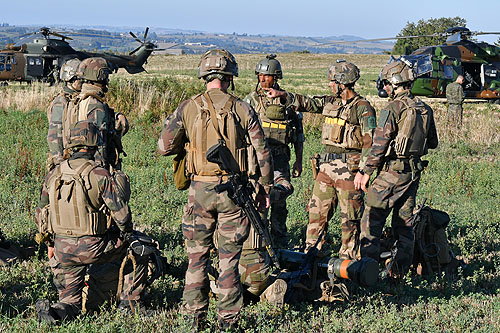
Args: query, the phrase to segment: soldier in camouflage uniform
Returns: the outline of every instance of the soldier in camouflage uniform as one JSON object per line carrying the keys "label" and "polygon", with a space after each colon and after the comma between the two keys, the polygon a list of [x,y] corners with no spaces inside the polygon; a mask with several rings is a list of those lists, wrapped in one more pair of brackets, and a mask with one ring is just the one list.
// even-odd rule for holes
{"label": "soldier in camouflage uniform", "polygon": [[[301,111],[317,112],[316,104],[313,100],[305,96],[291,93],[281,89],[277,81],[282,78],[282,71],[280,62],[276,59],[276,55],[269,55],[257,63],[255,73],[259,78],[255,90],[243,99],[250,104],[258,113],[273,158],[274,168],[274,186],[271,192],[271,210],[270,214],[271,236],[274,248],[288,248],[288,235],[286,226],[287,214],[286,200],[293,192],[290,171],[290,152],[289,143],[294,145],[296,161],[293,166],[293,177],[299,177],[302,172],[302,158],[304,137]],[[261,238],[251,225],[249,236],[243,245],[239,268],[242,282],[248,292],[258,297],[270,283],[271,267],[271,261]],[[250,294],[246,296],[253,298]]]}
{"label": "soldier in camouflage uniform", "polygon": [[105,95],[108,89],[110,69],[107,62],[104,58],[96,57],[83,60],[78,67],[76,75],[83,81],[81,92],[73,98],[67,109],[63,117],[63,144],[66,145],[69,127],[78,121],[85,120],[92,120],[100,130],[101,139],[95,161],[112,172],[117,169],[121,169],[121,162],[118,154],[123,153],[121,140],[122,136],[126,134],[129,126],[126,117],[120,113],[115,113],[113,109],[105,102]]}
{"label": "soldier in camouflage uniform", "polygon": [[76,75],[77,69],[81,61],[76,58],[66,61],[61,68],[60,75],[60,80],[66,82],[62,92],[53,99],[47,111],[47,115],[49,122],[47,140],[49,148],[49,154],[48,167],[49,171],[55,166],[63,161],[63,115],[71,99],[81,91],[82,86],[82,82]]}
{"label": "soldier in camouflage uniform", "polygon": [[[254,110],[249,104],[228,93],[227,89],[232,83],[233,77],[238,75],[237,63],[231,53],[225,50],[214,49],[206,52],[201,58],[198,70],[198,76],[206,81],[206,92],[197,95],[181,103],[175,112],[166,119],[158,142],[159,152],[163,155],[177,154],[187,151],[186,167],[191,176],[188,201],[184,209],[182,229],[185,238],[189,262],[186,274],[182,311],[193,319],[193,325],[196,330],[204,325],[208,308],[209,279],[207,273],[207,266],[215,232],[218,243],[219,278],[217,279],[218,301],[217,309],[220,329],[236,328],[243,301],[238,266],[242,245],[249,233],[249,222],[242,210],[231,201],[226,192],[218,193],[214,191],[214,187],[228,179],[227,173],[206,159],[206,151],[217,143],[224,142],[230,155],[232,170],[243,175],[256,172],[252,167],[254,160],[248,156],[248,146],[253,146],[261,176],[260,183],[264,186],[258,201],[264,200],[269,206],[269,198],[268,194],[272,187],[273,171],[271,154],[264,137],[264,133]],[[216,117],[218,122],[212,122]]]}
{"label": "soldier in camouflage uniform", "polygon": [[462,105],[465,97],[462,85],[464,81],[464,77],[461,75],[459,75],[456,80],[456,81],[451,83],[446,86],[446,95],[448,103],[448,123],[452,124],[458,128],[461,127],[463,118],[463,109]]}
{"label": "soldier in camouflage uniform", "polygon": [[[54,168],[46,177],[42,187],[40,202],[37,209],[36,220],[39,230],[44,234],[48,234],[49,247],[54,250],[49,262],[54,275],[54,282],[59,294],[59,301],[51,306],[47,300],[39,300],[36,304],[38,318],[52,323],[75,318],[81,312],[82,302],[82,293],[88,266],[92,264],[99,264],[121,260],[127,255],[133,255],[137,265],[133,273],[130,266],[125,268],[124,287],[120,295],[120,308],[131,308],[136,309],[141,307],[140,299],[146,278],[148,257],[138,255],[127,251],[128,245],[132,240],[132,222],[130,210],[125,199],[108,171],[95,163],[94,158],[98,143],[99,129],[90,121],[82,121],[76,123],[70,130],[68,149],[72,149],[71,157]],[[118,282],[118,267],[114,272]],[[118,227],[118,232],[111,229],[114,225]]]}
{"label": "soldier in camouflage uniform", "polygon": [[373,144],[370,153],[363,170],[364,174],[361,184],[364,191],[372,173],[378,169],[377,175],[367,192],[367,201],[361,224],[361,257],[370,257],[378,261],[380,252],[380,239],[386,219],[392,210],[392,225],[393,235],[397,241],[397,252],[393,259],[390,274],[394,277],[401,277],[407,272],[412,261],[414,245],[414,235],[411,223],[411,219],[415,205],[415,199],[421,175],[424,165],[420,158],[427,153],[428,148],[433,149],[437,147],[438,141],[432,110],[428,105],[412,95],[410,91],[415,75],[413,69],[406,62],[398,60],[385,66],[382,71],[384,88],[392,99],[382,110],[373,140]]}
{"label": "soldier in camouflage uniform", "polygon": [[[316,177],[312,195],[309,204],[309,223],[306,236],[306,251],[315,245],[320,235],[327,231],[327,223],[339,203],[342,229],[342,243],[339,253],[339,257],[345,259],[356,259],[359,255],[359,224],[363,211],[363,193],[360,188],[360,181],[363,176],[361,171],[365,165],[367,155],[371,147],[373,131],[376,126],[376,113],[368,101],[354,91],[354,85],[360,76],[358,68],[353,64],[341,59],[330,67],[327,75],[334,95],[316,99],[325,117],[322,132],[322,142],[325,146],[325,152],[316,156],[319,166],[319,171]],[[324,236],[317,246],[319,250],[325,242]]]}

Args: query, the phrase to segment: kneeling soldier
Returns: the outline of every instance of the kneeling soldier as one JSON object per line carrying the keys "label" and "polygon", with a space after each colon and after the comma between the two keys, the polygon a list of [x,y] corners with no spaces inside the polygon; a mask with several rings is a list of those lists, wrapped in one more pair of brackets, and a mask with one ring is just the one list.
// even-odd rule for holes
{"label": "kneeling soldier", "polygon": [[[49,262],[54,275],[54,282],[59,294],[59,302],[50,306],[47,300],[39,300],[36,305],[38,319],[52,323],[72,319],[81,313],[83,288],[88,266],[122,259],[128,255],[133,255],[136,263],[133,273],[129,267],[125,267],[124,289],[121,293],[119,307],[136,309],[141,305],[140,300],[146,278],[147,256],[139,256],[127,250],[132,237],[132,221],[127,199],[117,186],[109,172],[95,163],[94,156],[99,142],[99,131],[92,121],[79,121],[71,128],[68,148],[72,149],[71,157],[60,164],[47,175],[43,184],[39,206],[36,216],[36,221],[40,232],[49,237],[42,237],[49,241]],[[111,227],[116,223],[120,231],[113,232]],[[118,282],[118,271],[116,275]]]}

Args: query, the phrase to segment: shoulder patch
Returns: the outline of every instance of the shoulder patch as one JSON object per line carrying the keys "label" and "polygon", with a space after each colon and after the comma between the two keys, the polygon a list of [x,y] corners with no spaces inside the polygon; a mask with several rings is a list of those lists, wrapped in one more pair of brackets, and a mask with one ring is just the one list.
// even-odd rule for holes
{"label": "shoulder patch", "polygon": [[382,128],[384,127],[387,120],[389,116],[389,111],[384,109],[385,110],[381,110],[380,116],[378,124],[378,127]]}
{"label": "shoulder patch", "polygon": [[368,127],[371,129],[373,129],[377,127],[376,117],[374,116],[369,116],[368,119]]}

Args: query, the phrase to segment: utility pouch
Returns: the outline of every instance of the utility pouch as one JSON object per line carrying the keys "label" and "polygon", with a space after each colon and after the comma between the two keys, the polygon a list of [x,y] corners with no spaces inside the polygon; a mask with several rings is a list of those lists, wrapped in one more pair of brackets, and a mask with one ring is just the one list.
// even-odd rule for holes
{"label": "utility pouch", "polygon": [[286,119],[285,114],[285,107],[284,105],[270,104],[265,108],[265,112],[264,113],[267,118],[271,120],[284,120]]}
{"label": "utility pouch", "polygon": [[348,169],[353,174],[358,172],[359,170],[359,165],[361,158],[361,154],[353,153],[355,154],[347,154],[347,157],[346,161]]}
{"label": "utility pouch", "polygon": [[345,120],[344,120],[340,118],[332,118],[332,125],[330,135],[331,142],[332,141],[336,143],[341,143],[344,135],[345,127]]}
{"label": "utility pouch", "polygon": [[389,162],[390,164],[390,169],[394,171],[404,171],[404,162],[402,160],[396,159],[398,160],[393,160]]}
{"label": "utility pouch", "polygon": [[175,156],[173,160],[173,176],[175,185],[178,190],[185,190],[189,188],[191,181],[186,169],[186,164],[187,154],[185,150]]}

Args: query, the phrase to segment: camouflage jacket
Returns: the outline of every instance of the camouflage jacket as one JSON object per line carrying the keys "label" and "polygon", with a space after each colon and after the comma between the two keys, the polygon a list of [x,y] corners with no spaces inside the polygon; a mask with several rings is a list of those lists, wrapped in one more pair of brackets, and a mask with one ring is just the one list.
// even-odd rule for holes
{"label": "camouflage jacket", "polygon": [[[302,114],[301,109],[303,109],[303,105],[296,101],[295,96],[297,95],[287,92],[286,100],[282,101],[281,97],[271,98],[267,96],[266,92],[260,86],[255,90],[253,91],[244,98],[245,102],[249,103],[260,116],[265,113],[265,105],[272,104],[282,104],[290,111],[287,115],[290,119],[290,123],[295,129],[295,133],[296,139],[294,143],[304,142],[305,138],[303,129]],[[281,90],[278,84],[274,89]]]}
{"label": "camouflage jacket", "polygon": [[[376,112],[368,101],[361,96],[355,93],[354,97],[347,101],[348,102],[344,105],[341,98],[336,98],[333,96],[315,96],[313,99],[314,105],[313,109],[317,113],[323,112],[323,109],[329,104],[338,108],[349,110],[349,113],[347,121],[352,124],[358,124],[361,128],[362,140],[363,144],[361,150],[361,155],[359,164],[359,168],[363,169],[371,149],[374,131],[376,127]],[[347,151],[342,148],[328,145],[326,145],[325,150],[328,153],[343,153]]]}
{"label": "camouflage jacket", "polygon": [[[189,137],[192,125],[198,109],[191,98],[182,102],[176,110],[165,120],[161,134],[158,143],[158,150],[161,155],[169,155],[178,154],[185,149],[185,143],[190,141]],[[257,115],[252,107],[247,103],[237,98],[237,102],[233,104],[233,110],[240,118],[241,127],[246,131],[250,143],[255,149],[260,170],[261,176],[260,183],[265,186],[273,184],[273,165],[270,151],[265,139],[263,130],[261,126]],[[208,93],[213,102],[214,106],[217,108],[227,93],[219,89],[210,89]]]}
{"label": "camouflage jacket", "polygon": [[446,94],[447,100],[449,104],[462,104],[464,100],[465,96],[464,94],[463,87],[457,82],[452,82],[446,86]]}
{"label": "camouflage jacket", "polygon": [[71,102],[77,110],[81,107],[86,110],[79,110],[79,120],[89,119],[93,121],[100,130],[101,139],[96,156],[96,162],[103,166],[111,166],[116,167],[118,162],[117,150],[117,144],[121,146],[121,140],[117,142],[115,134],[115,115],[114,110],[104,101],[105,94],[101,87],[85,83],[82,87],[80,94],[73,98]]}
{"label": "camouflage jacket", "polygon": [[[108,208],[111,216],[121,231],[128,232],[132,232],[132,217],[129,207],[124,198],[122,198],[116,184],[108,170],[101,167],[95,167],[90,173],[90,179],[91,185],[97,187],[100,197],[99,201]],[[57,167],[49,172],[45,178],[42,186],[39,204],[38,204],[36,220],[38,221],[40,212],[42,208],[49,204],[48,182],[53,174],[57,172]],[[88,153],[80,153],[76,152],[69,160],[69,164],[71,168],[76,169],[86,162],[89,158]]]}
{"label": "camouflage jacket", "polygon": [[47,115],[49,123],[47,138],[47,141],[50,155],[52,159],[52,164],[56,165],[62,162],[63,158],[63,117],[64,111],[70,101],[78,92],[65,85],[62,92],[53,99],[47,111]]}
{"label": "camouflage jacket", "polygon": [[[388,103],[383,109],[373,138],[373,143],[363,171],[367,174],[371,175],[375,170],[382,166],[385,161],[386,154],[392,141],[396,138],[398,131],[398,126],[402,122],[406,108],[405,104],[399,99],[406,97],[415,98],[407,89],[395,95],[393,100]],[[432,109],[425,103],[426,108],[430,109],[430,126],[427,135],[427,147],[434,150],[438,144],[438,138],[434,119],[432,113]]]}

